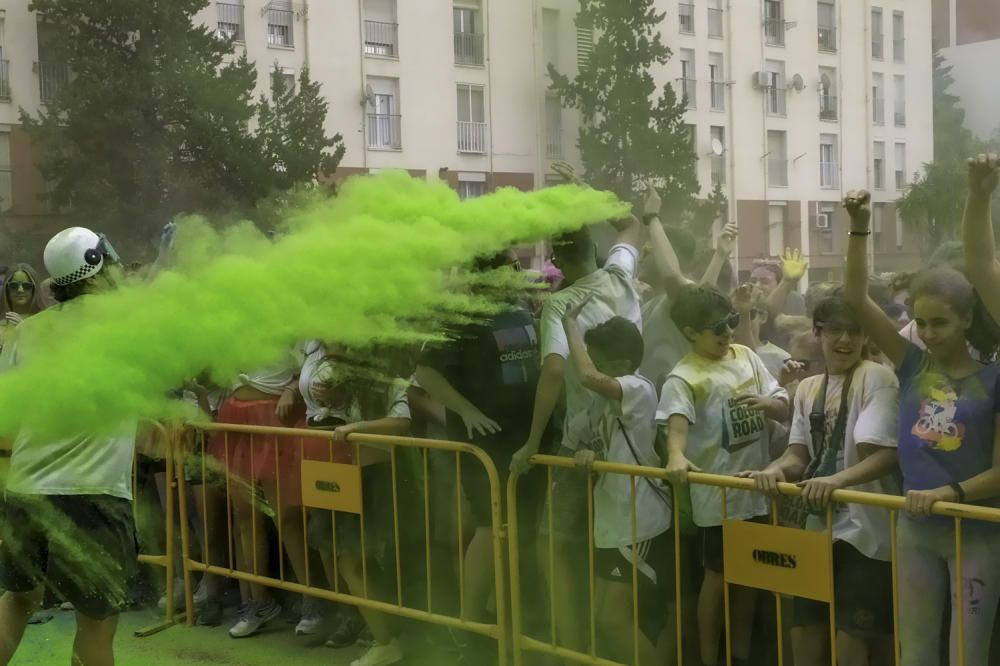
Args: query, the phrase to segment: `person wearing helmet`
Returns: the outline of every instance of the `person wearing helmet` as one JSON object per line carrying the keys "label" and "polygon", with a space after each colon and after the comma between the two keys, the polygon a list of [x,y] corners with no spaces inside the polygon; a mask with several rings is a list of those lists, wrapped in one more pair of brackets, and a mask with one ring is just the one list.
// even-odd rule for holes
{"label": "person wearing helmet", "polygon": [[[132,512],[131,476],[137,424],[133,421],[112,429],[110,435],[81,434],[61,441],[41,441],[22,430],[13,441],[2,526],[17,526],[0,532],[0,587],[7,591],[0,598],[0,665],[9,663],[23,635],[26,624],[41,600],[46,583],[75,606],[77,629],[73,647],[73,664],[113,664],[113,641],[120,612],[128,600],[127,581],[137,560]],[[119,259],[105,238],[87,229],[77,227],[64,230],[50,240],[44,251],[44,263],[51,276],[53,293],[62,304],[24,321],[0,353],[0,371],[7,371],[30,358],[32,348],[23,344],[67,308],[80,306],[73,300],[111,288],[115,282],[107,273]]]}

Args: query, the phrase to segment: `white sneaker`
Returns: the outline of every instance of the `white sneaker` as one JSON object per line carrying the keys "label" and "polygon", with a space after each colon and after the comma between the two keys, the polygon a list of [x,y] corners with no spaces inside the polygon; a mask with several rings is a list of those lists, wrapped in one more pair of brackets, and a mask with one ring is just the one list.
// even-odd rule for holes
{"label": "white sneaker", "polygon": [[70,602],[67,601],[60,604],[60,609],[64,611],[71,611],[75,610],[75,609],[74,605]]}
{"label": "white sneaker", "polygon": [[376,645],[371,648],[360,658],[352,662],[350,666],[388,666],[402,661],[403,655],[401,650],[397,642],[394,638],[389,644],[383,645]]}
{"label": "white sneaker", "polygon": [[208,599],[208,587],[206,583],[206,575],[203,575],[196,588],[193,594],[193,603],[196,608],[200,608],[205,605],[205,604]]}
{"label": "white sneaker", "polygon": [[249,603],[240,615],[238,621],[229,630],[229,635],[233,638],[242,638],[250,636],[256,633],[268,622],[278,616],[281,612],[281,607],[273,598],[267,606],[261,606],[254,602]]}
{"label": "white sneaker", "polygon": [[304,597],[301,606],[301,618],[296,627],[294,632],[298,635],[311,635],[315,634],[322,623],[322,618],[317,609],[315,600],[310,597]]}
{"label": "white sneaker", "polygon": [[[183,608],[185,603],[184,596],[184,583],[182,579],[175,579],[174,584],[174,609],[178,609]],[[167,599],[165,594],[158,600],[158,608],[161,610],[165,610],[167,606]]]}

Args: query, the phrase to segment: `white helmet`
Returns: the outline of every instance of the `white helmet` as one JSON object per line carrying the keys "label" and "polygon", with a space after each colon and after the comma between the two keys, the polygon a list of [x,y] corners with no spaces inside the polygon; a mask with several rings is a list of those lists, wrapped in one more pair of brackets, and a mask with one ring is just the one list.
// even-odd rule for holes
{"label": "white helmet", "polygon": [[56,234],[46,245],[43,257],[45,266],[55,285],[64,286],[89,278],[100,272],[104,265],[105,253],[103,248],[104,240],[102,236],[88,229],[80,227],[70,227]]}

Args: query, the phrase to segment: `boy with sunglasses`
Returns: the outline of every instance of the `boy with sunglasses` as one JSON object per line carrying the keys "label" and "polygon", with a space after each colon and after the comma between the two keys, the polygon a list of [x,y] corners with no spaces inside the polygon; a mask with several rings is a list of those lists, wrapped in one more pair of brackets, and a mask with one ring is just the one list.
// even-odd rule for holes
{"label": "boy with sunglasses", "polygon": [[[730,475],[749,469],[762,469],[769,463],[769,432],[766,419],[788,420],[788,396],[753,350],[733,342],[741,317],[727,297],[711,287],[690,285],[679,294],[670,310],[673,321],[691,343],[693,350],[680,361],[664,383],[655,420],[665,432],[668,453],[667,476],[673,484],[686,484],[688,470]],[[703,666],[714,666],[719,663],[719,645],[723,624],[724,589],[722,535],[722,500],[720,488],[697,485],[689,487],[694,521],[701,531],[704,578],[698,601],[699,647]],[[737,666],[748,663],[755,593],[746,588],[734,588],[732,596],[733,622],[732,663]],[[765,519],[769,508],[765,496],[749,492],[728,492],[727,509],[730,520]]]}

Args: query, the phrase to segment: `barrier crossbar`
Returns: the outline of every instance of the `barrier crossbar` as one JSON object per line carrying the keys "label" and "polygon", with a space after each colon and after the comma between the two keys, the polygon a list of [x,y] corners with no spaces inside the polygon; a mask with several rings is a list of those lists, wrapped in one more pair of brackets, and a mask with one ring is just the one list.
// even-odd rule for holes
{"label": "barrier crossbar", "polygon": [[[594,601],[595,576],[594,559],[593,492],[594,484],[592,475],[587,473],[588,560],[589,624],[590,641],[586,649],[572,648],[559,643],[555,627],[554,588],[551,577],[548,583],[550,627],[547,638],[524,631],[524,604],[518,558],[521,536],[518,521],[517,498],[520,475],[512,474],[507,484],[508,536],[510,556],[512,659],[513,666],[523,666],[525,652],[538,653],[577,663],[614,666],[626,663],[639,664],[638,603],[634,560],[632,580],[632,623],[633,651],[628,662],[611,660],[598,653]],[[836,490],[826,510],[826,530],[822,534],[832,563],[833,521],[832,507],[834,503],[861,504],[885,509],[889,511],[893,617],[893,653],[897,666],[901,663],[899,608],[898,555],[896,531],[898,514],[905,509],[905,497],[850,490]],[[940,501],[933,505],[932,515],[952,518],[954,525],[956,566],[951,584],[955,597],[955,607],[963,610],[962,537],[963,523],[970,521],[1000,523],[1000,509],[981,506]],[[681,570],[680,502],[672,501],[672,537],[674,552],[674,576],[672,596],[675,619],[672,652],[678,664],[684,664],[684,641],[690,639],[684,632]],[[615,474],[629,476],[631,486],[631,515],[632,533],[632,549],[636,548],[636,483],[643,478],[666,480],[665,469],[596,461],[586,470],[595,474]],[[687,484],[720,487],[723,496],[722,517],[725,525],[728,491],[757,491],[753,480],[690,471]],[[531,464],[545,469],[547,480],[547,515],[542,515],[542,524],[552,521],[553,470],[577,468],[575,460],[563,456],[535,455],[530,460]],[[831,564],[826,583],[831,591],[829,600],[830,664],[837,665],[835,610],[837,601],[833,598],[833,572]],[[727,554],[727,578],[725,586],[725,628],[726,664],[732,665],[729,589],[733,584],[728,579],[729,555]],[[777,659],[780,666],[788,663],[783,650],[781,593],[774,590],[777,630]],[[957,664],[966,665],[964,612],[959,612],[957,620]],[[778,483],[778,490],[782,498],[802,496],[802,488],[790,483]],[[777,498],[771,498],[772,528],[808,532],[798,528],[778,528]],[[547,546],[550,572],[554,563],[553,530],[549,529]],[[772,590],[763,586],[756,589]]]}

